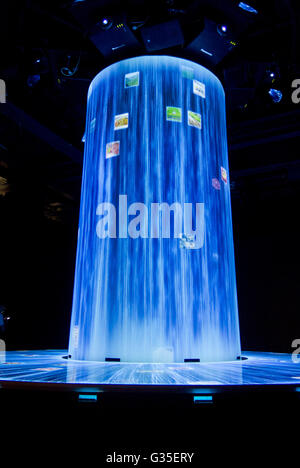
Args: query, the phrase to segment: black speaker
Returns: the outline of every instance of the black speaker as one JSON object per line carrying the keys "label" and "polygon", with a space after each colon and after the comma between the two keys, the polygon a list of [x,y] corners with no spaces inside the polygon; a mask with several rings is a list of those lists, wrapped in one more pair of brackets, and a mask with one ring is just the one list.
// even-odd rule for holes
{"label": "black speaker", "polygon": [[138,41],[126,23],[121,18],[113,17],[112,20],[112,26],[108,29],[103,29],[103,25],[100,23],[95,25],[90,31],[89,36],[91,40],[102,54],[106,57],[108,57],[116,53],[122,52],[126,52],[137,49],[141,46]]}
{"label": "black speaker", "polygon": [[218,24],[211,20],[205,19],[205,23],[204,28],[200,34],[189,44],[186,50],[200,57],[205,58],[209,62],[215,65],[219,63],[236,45],[236,43],[230,30],[222,31],[221,27]]}
{"label": "black speaker", "polygon": [[174,20],[162,23],[152,26],[143,28],[141,31],[141,35],[146,48],[150,52],[184,44],[184,39],[180,24],[178,20]]}

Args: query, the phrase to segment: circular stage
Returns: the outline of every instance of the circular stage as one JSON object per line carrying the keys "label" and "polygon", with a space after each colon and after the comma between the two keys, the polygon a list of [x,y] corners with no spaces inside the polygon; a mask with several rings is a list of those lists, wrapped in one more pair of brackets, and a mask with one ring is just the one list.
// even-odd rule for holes
{"label": "circular stage", "polygon": [[173,388],[185,388],[187,392],[192,389],[213,388],[217,391],[225,388],[240,387],[280,385],[294,386],[300,392],[300,359],[294,362],[290,354],[246,352],[241,355],[247,359],[227,362],[167,364],[107,362],[77,361],[64,359],[68,351],[60,350],[40,350],[38,351],[10,351],[0,355],[0,387],[23,385],[27,383],[34,384],[38,386],[51,385],[67,386],[73,389],[83,385],[101,388],[113,388],[121,386],[133,386],[137,388],[165,388],[169,390]]}

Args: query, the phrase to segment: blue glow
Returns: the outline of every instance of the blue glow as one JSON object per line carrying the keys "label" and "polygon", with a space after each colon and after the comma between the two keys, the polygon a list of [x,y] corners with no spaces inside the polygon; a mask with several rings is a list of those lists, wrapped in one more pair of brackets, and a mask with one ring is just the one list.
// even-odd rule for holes
{"label": "blue glow", "polygon": [[[241,354],[237,306],[228,163],[224,91],[218,79],[204,67],[187,60],[163,56],[147,56],[122,61],[109,66],[96,76],[89,89],[80,217],[69,351],[73,359],[103,361],[107,358],[118,358],[123,362],[182,362],[186,359],[200,359],[201,363],[207,361],[234,360]],[[184,212],[183,220],[169,213],[170,233],[162,228],[161,220],[152,224],[153,204],[167,203],[170,208],[175,202]],[[193,226],[193,232],[187,232],[185,221]],[[143,222],[137,220],[143,210]],[[184,211],[187,203],[192,211]],[[137,208],[136,203],[146,208]]]}
{"label": "blue glow", "polygon": [[202,48],[201,47],[201,52],[209,56],[213,56],[213,53],[210,52]]}
{"label": "blue glow", "polygon": [[41,78],[39,74],[33,74],[35,75],[30,75],[27,80],[27,84],[29,87],[33,87],[39,82]]}
{"label": "blue glow", "polygon": [[79,400],[86,401],[97,401],[97,395],[95,394],[79,394],[78,397]]}
{"label": "blue glow", "polygon": [[184,386],[188,392],[196,396],[212,394],[222,386],[263,385],[271,387],[275,385],[289,385],[293,388],[299,388],[300,374],[300,364],[294,364],[292,354],[261,353],[255,352],[242,352],[248,359],[241,361],[237,360],[224,362],[178,363],[173,364],[105,362],[63,359],[67,354],[67,350],[37,350],[33,351],[7,351],[0,362],[0,386],[5,387],[5,382],[28,382],[56,384],[72,384],[71,391],[76,391],[80,394],[96,394],[104,390],[100,386],[115,385]]}
{"label": "blue glow", "polygon": [[219,25],[218,24],[217,29],[218,33],[222,36],[226,36],[228,31],[228,29],[227,25],[223,24]]}
{"label": "blue glow", "polygon": [[269,95],[270,95],[274,103],[279,103],[282,99],[283,95],[281,91],[271,88],[269,91]]}
{"label": "blue glow", "polygon": [[202,403],[213,402],[213,398],[212,395],[196,395],[198,396],[194,396],[194,403]]}
{"label": "blue glow", "polygon": [[258,14],[258,11],[249,5],[243,2],[240,2],[239,5],[239,7],[245,11],[250,12],[248,13]]}

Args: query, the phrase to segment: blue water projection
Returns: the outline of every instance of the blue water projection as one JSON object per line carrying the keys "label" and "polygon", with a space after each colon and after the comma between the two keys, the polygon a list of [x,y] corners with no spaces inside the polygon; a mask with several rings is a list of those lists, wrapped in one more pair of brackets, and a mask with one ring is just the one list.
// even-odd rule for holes
{"label": "blue water projection", "polygon": [[91,83],[88,95],[85,150],[72,317],[70,335],[69,353],[74,359],[103,361],[107,359],[135,362],[183,362],[190,359],[205,361],[234,360],[240,353],[240,342],[236,290],[226,131],[225,98],[221,83],[210,71],[188,60],[165,56],[144,56],[118,62],[101,71]]}
{"label": "blue water projection", "polygon": [[[78,390],[82,393],[84,388],[93,390],[92,386],[96,385],[95,391],[100,391],[99,385],[122,385],[181,386],[185,386],[188,393],[194,393],[194,388],[200,386],[205,389],[226,386],[281,385],[291,385],[296,391],[300,391],[300,362],[299,355],[292,356],[291,354],[247,352],[243,353],[244,360],[198,363],[141,363],[103,362],[63,359],[67,352],[63,350],[37,350],[33,351],[8,351],[0,365],[0,382],[2,389],[6,387],[5,382],[13,382],[17,385],[22,382],[42,383],[49,384],[52,388],[54,383],[59,384],[72,384],[71,391]],[[80,386],[75,388],[74,384]]]}

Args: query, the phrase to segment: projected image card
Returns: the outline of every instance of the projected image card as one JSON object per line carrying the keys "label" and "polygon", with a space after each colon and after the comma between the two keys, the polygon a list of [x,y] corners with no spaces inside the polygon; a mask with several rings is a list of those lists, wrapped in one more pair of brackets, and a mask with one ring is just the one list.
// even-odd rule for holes
{"label": "projected image card", "polygon": [[214,189],[219,190],[221,189],[221,185],[218,179],[217,178],[213,178],[212,181],[212,185]]}
{"label": "projected image card", "polygon": [[125,75],[125,88],[129,88],[139,86],[139,72],[137,71],[138,72],[129,73]]}
{"label": "projected image card", "polygon": [[96,124],[96,118],[94,118],[91,120],[90,127],[90,132],[93,132],[95,130]]}
{"label": "projected image card", "polygon": [[193,68],[185,66],[182,66],[181,69],[182,77],[185,78],[189,79],[193,79],[194,75],[194,71]]}
{"label": "projected image card", "polygon": [[227,173],[226,169],[221,166],[221,178],[224,182],[225,183],[227,184]]}
{"label": "projected image card", "polygon": [[120,141],[115,141],[113,142],[107,143],[106,148],[106,159],[113,158],[111,157],[119,156],[120,146]]}
{"label": "projected image card", "polygon": [[182,122],[182,110],[181,108],[173,107],[167,107],[166,110],[166,120],[170,121],[181,122]]}
{"label": "projected image card", "polygon": [[193,80],[193,93],[202,97],[203,98],[205,98],[205,84],[198,81],[197,80]]}
{"label": "projected image card", "polygon": [[128,128],[129,114],[127,113],[123,113],[125,114],[116,115],[115,117],[114,126],[114,130],[124,129]]}
{"label": "projected image card", "polygon": [[201,115],[197,113],[190,111],[188,111],[188,125],[191,126],[195,127],[199,129],[203,128],[202,127],[201,119]]}

